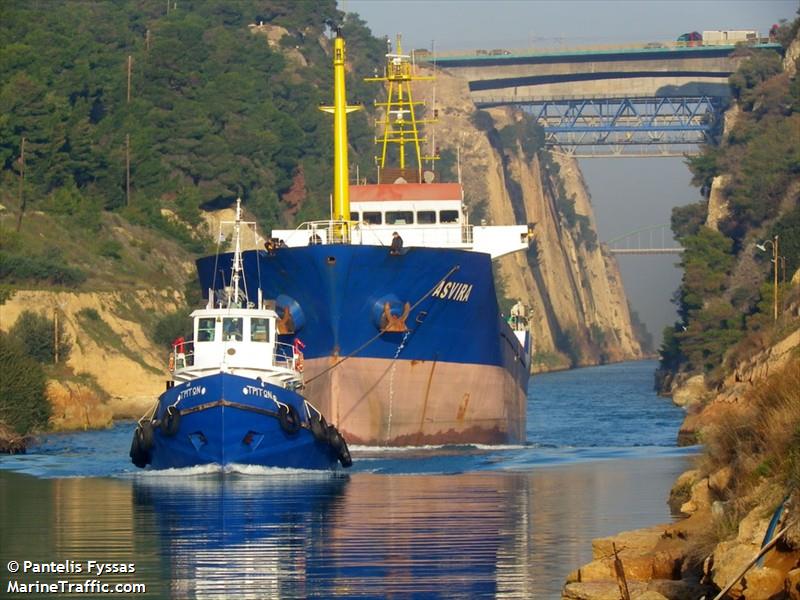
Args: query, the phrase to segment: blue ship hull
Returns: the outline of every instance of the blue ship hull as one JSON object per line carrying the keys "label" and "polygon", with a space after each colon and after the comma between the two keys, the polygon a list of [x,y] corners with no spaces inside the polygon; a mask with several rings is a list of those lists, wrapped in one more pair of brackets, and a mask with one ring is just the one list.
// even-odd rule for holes
{"label": "blue ship hull", "polygon": [[[483,253],[441,248],[410,248],[395,256],[385,247],[363,245],[315,245],[304,247],[280,248],[273,252],[249,251],[242,254],[248,295],[254,298],[259,287],[266,298],[277,298],[278,312],[289,309],[296,332],[282,341],[291,342],[298,337],[305,346],[307,388],[304,394],[354,443],[382,445],[466,442],[497,443],[518,443],[525,440],[525,408],[529,370],[528,348],[523,348],[501,315],[496,298],[490,257]],[[230,280],[230,256],[201,258],[197,264],[202,290],[218,289]],[[394,317],[401,317],[407,302],[406,333],[380,333],[386,304]],[[330,367],[347,356],[341,366]]]}
{"label": "blue ship hull", "polygon": [[[292,391],[257,380],[225,373],[217,373],[176,385],[160,395],[157,409],[150,422],[140,424],[134,436],[131,457],[147,464],[155,469],[178,468],[210,464],[222,465],[241,464],[304,469],[333,469],[339,460],[339,454],[327,437],[322,441],[313,432],[303,397]],[[281,404],[292,408],[296,419],[289,428],[278,410]]]}

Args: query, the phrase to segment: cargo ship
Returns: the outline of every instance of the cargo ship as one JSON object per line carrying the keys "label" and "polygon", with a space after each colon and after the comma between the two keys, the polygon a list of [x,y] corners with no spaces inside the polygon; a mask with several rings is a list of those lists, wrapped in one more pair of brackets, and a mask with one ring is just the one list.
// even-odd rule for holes
{"label": "cargo ship", "polygon": [[[323,108],[334,117],[334,188],[331,219],[305,223],[293,230],[274,230],[264,248],[241,253],[245,285],[276,301],[281,341],[304,348],[305,395],[338,428],[351,444],[378,446],[407,446],[453,444],[513,444],[525,442],[527,389],[530,370],[531,338],[523,316],[506,319],[498,307],[491,260],[528,247],[532,233],[528,225],[492,226],[469,224],[461,183],[438,183],[433,172],[423,170],[420,127],[427,120],[417,119],[411,84],[416,78],[410,56],[402,52],[399,39],[394,51],[390,49],[384,73],[369,80],[386,84],[388,100],[377,104],[385,109],[377,183],[350,185],[348,169],[347,114],[359,107],[347,105],[345,87],[345,42],[339,31],[333,41],[334,104]],[[212,294],[231,279],[225,261],[210,257],[198,260],[198,272],[206,294]],[[389,167],[389,157],[397,158],[399,167]]]}

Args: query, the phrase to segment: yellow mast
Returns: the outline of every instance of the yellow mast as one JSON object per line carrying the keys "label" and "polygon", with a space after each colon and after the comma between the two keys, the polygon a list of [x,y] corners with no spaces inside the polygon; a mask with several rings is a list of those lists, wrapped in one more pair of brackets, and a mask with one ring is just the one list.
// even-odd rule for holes
{"label": "yellow mast", "polygon": [[349,192],[347,114],[361,108],[360,106],[348,106],[346,99],[345,72],[345,41],[337,27],[334,42],[334,54],[333,58],[334,74],[334,106],[324,106],[319,109],[334,115],[334,195],[332,220],[345,221],[350,220]]}
{"label": "yellow mast", "polygon": [[436,156],[423,157],[420,148],[420,143],[428,140],[420,136],[419,125],[436,121],[416,119],[415,106],[426,104],[412,99],[411,81],[431,80],[435,77],[417,76],[413,74],[409,55],[402,53],[401,36],[397,35],[396,51],[387,53],[387,63],[383,77],[364,78],[369,82],[387,82],[387,102],[375,102],[376,106],[384,107],[386,111],[385,119],[376,123],[383,126],[383,133],[381,138],[375,141],[381,145],[381,156],[376,158],[380,169],[386,168],[388,144],[398,145],[399,166],[401,170],[406,170],[406,144],[412,144],[416,157],[417,181],[421,181],[422,173],[422,159],[435,160]]}

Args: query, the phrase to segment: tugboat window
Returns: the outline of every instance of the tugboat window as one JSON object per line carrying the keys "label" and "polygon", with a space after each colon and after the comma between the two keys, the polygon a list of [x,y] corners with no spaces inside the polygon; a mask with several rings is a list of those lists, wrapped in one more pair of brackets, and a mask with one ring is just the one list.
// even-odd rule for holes
{"label": "tugboat window", "polygon": [[350,220],[353,221],[357,222],[360,221],[360,213],[358,212],[351,212],[350,215]]}
{"label": "tugboat window", "polygon": [[436,224],[436,211],[417,211],[417,224]]}
{"label": "tugboat window", "polygon": [[223,341],[242,341],[243,337],[243,319],[239,318],[223,318]]}
{"label": "tugboat window", "polygon": [[215,322],[214,318],[201,318],[198,322],[197,342],[203,342],[214,341],[215,337]]}
{"label": "tugboat window", "polygon": [[413,211],[391,211],[386,213],[386,224],[393,225],[400,225],[413,224]]}
{"label": "tugboat window", "polygon": [[256,342],[269,342],[269,321],[265,318],[252,318],[251,323],[251,341]]}
{"label": "tugboat window", "polygon": [[382,212],[363,212],[363,221],[369,224],[374,225],[378,225],[382,224]]}
{"label": "tugboat window", "polygon": [[458,210],[441,210],[440,213],[440,223],[458,223]]}

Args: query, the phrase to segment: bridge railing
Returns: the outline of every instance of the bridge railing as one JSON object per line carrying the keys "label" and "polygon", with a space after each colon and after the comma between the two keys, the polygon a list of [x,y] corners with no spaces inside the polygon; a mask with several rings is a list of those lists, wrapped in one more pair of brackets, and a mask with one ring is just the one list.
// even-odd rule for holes
{"label": "bridge railing", "polygon": [[494,58],[510,56],[549,55],[591,53],[601,53],[617,51],[629,51],[680,50],[688,48],[734,48],[739,44],[756,47],[776,47],[780,46],[768,38],[761,38],[756,40],[736,44],[728,43],[716,43],[697,41],[655,41],[608,44],[539,46],[518,47],[516,48],[438,51],[434,54],[426,50],[414,51],[415,62],[433,62],[442,59],[471,58]]}

